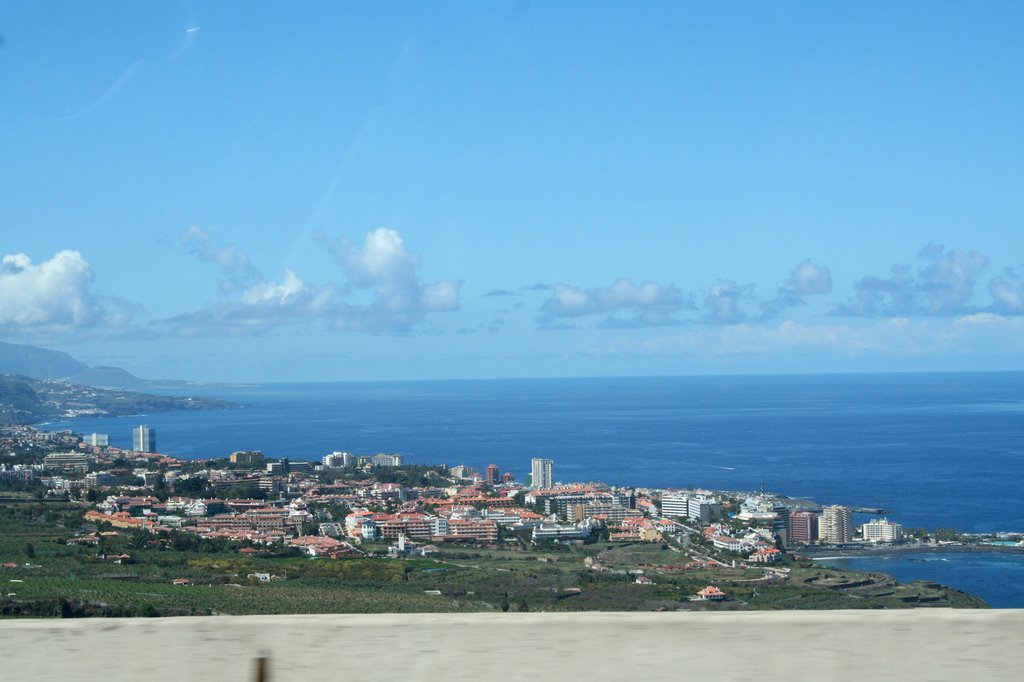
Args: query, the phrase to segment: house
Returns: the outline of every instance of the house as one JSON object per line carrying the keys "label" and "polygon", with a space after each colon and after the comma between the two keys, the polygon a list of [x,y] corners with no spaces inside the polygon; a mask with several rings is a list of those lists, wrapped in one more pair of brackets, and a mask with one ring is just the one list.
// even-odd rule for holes
{"label": "house", "polygon": [[723,601],[727,595],[718,588],[714,586],[708,586],[698,592],[695,598],[698,601]]}

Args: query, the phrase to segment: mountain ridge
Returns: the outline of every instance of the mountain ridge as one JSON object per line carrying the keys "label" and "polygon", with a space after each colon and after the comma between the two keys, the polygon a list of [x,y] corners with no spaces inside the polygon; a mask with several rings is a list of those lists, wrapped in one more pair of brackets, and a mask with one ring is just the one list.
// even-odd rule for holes
{"label": "mountain ridge", "polygon": [[75,384],[100,388],[123,390],[134,390],[157,387],[184,386],[190,382],[166,381],[157,381],[140,378],[121,368],[101,365],[92,367],[65,352],[24,344],[15,344],[0,341],[0,374],[17,375],[38,380],[65,380]]}

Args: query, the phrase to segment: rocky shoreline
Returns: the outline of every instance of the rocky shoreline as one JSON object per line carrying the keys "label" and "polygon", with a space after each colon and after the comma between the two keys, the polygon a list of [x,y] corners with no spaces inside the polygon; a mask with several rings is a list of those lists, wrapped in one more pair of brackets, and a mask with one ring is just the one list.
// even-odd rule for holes
{"label": "rocky shoreline", "polygon": [[915,544],[872,546],[861,548],[821,548],[813,553],[811,557],[814,561],[831,558],[851,558],[872,556],[873,557],[890,555],[944,553],[999,553],[1024,554],[1024,548],[998,545],[976,544],[949,544],[937,545],[923,543]]}

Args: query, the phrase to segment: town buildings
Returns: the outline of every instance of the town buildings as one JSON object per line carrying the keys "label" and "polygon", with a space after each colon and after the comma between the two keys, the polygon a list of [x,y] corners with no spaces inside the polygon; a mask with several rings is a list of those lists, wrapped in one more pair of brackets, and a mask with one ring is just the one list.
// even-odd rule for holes
{"label": "town buildings", "polygon": [[719,517],[721,513],[721,506],[719,501],[713,496],[705,492],[697,492],[692,494],[688,493],[668,493],[662,496],[662,503],[661,514],[668,517],[687,518],[706,524]]}

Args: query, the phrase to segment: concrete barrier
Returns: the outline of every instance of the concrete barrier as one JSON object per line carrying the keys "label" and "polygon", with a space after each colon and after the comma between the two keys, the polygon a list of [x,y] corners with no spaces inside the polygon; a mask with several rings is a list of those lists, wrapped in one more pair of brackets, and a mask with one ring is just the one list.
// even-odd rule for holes
{"label": "concrete barrier", "polygon": [[972,680],[1024,680],[1024,610],[915,610],[911,611],[864,611],[713,613],[556,613],[268,616],[144,619],[0,620],[0,680],[215,680],[219,682],[311,680],[618,680]]}

